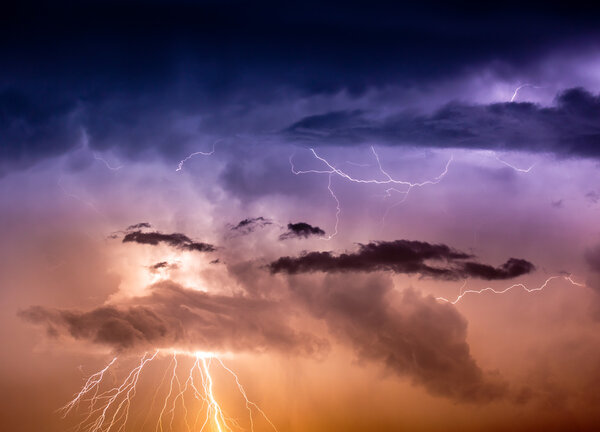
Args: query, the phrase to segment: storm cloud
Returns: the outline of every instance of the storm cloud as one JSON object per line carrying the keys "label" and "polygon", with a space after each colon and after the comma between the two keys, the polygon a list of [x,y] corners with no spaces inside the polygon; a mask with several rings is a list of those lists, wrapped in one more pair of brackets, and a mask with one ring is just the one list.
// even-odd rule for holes
{"label": "storm cloud", "polygon": [[274,350],[297,353],[314,354],[327,348],[327,343],[322,339],[293,329],[290,325],[286,307],[278,302],[265,299],[214,294],[188,289],[169,281],[165,281],[152,286],[150,294],[118,305],[104,306],[89,311],[52,309],[39,306],[31,307],[19,313],[22,318],[32,323],[45,326],[49,335],[55,337],[64,336],[112,347],[115,351],[167,348],[177,347],[183,349],[211,351],[217,352],[228,351],[238,352],[242,351],[261,352],[267,350]]}
{"label": "storm cloud", "polygon": [[329,350],[330,340],[293,327],[290,317],[300,312],[325,323],[330,332],[330,338],[353,349],[359,358],[382,365],[395,374],[409,378],[432,394],[466,402],[483,403],[507,396],[508,388],[498,377],[483,372],[471,356],[466,339],[467,322],[452,305],[437,302],[431,297],[423,297],[412,289],[404,290],[398,299],[389,278],[378,276],[347,277],[338,275],[307,283],[306,279],[291,280],[284,297],[276,300],[251,296],[214,294],[185,288],[170,281],[164,281],[149,287],[148,294],[112,305],[106,305],[91,310],[59,309],[34,306],[18,313],[22,319],[43,327],[51,338],[69,338],[109,347],[116,352],[164,349],[198,350],[216,352],[263,352],[270,351],[320,357]]}
{"label": "storm cloud", "polygon": [[[464,261],[475,257],[442,244],[430,244],[426,242],[403,240],[373,242],[359,245],[358,251],[351,253],[344,253],[337,255],[330,252],[308,252],[296,257],[281,257],[269,264],[270,273],[285,273],[290,274],[320,272],[360,272],[391,271],[396,273],[419,274],[425,277],[448,280],[454,280],[471,277],[489,280],[499,280],[512,278],[534,271],[534,265],[526,260],[511,258],[505,263],[498,267],[482,264],[475,261]],[[441,265],[431,265],[428,261],[435,261]]]}
{"label": "storm cloud", "polygon": [[345,145],[376,140],[393,145],[410,145],[430,147],[511,150],[537,152],[549,152],[565,156],[600,157],[600,95],[593,94],[582,88],[572,88],[557,94],[554,106],[547,107],[525,102],[511,102],[480,105],[455,102],[447,104],[428,116],[407,112],[382,117],[379,113],[367,112],[358,110],[333,112],[306,117],[288,127],[284,132],[286,136],[297,141],[319,145],[328,144]]}
{"label": "storm cloud", "polygon": [[343,275],[329,275],[320,283],[293,280],[291,284],[294,293],[300,301],[304,303],[314,316],[325,321],[332,332],[337,338],[353,347],[359,358],[380,363],[396,374],[409,377],[417,384],[424,386],[430,393],[462,401],[482,403],[507,396],[509,387],[497,377],[484,373],[472,358],[466,339],[467,322],[453,306],[439,303],[431,296],[425,297],[411,289],[403,290],[399,298],[393,298],[395,289],[389,278],[375,276],[359,277]]}

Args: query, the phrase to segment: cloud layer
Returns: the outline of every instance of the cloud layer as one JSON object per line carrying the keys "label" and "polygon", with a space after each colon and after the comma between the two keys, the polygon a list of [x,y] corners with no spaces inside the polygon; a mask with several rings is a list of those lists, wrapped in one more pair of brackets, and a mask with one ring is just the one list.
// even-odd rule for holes
{"label": "cloud layer", "polygon": [[537,152],[549,152],[565,156],[600,157],[600,95],[593,94],[582,88],[571,88],[557,95],[554,106],[546,107],[526,102],[512,102],[477,105],[460,102],[452,102],[440,108],[430,115],[425,115],[408,112],[384,116],[377,112],[356,110],[331,112],[304,118],[287,128],[284,133],[292,139],[317,145],[328,144],[344,145],[376,141],[396,145],[408,145],[432,147],[510,150]]}
{"label": "cloud layer", "polygon": [[70,336],[77,339],[109,346],[118,351],[169,348],[223,352],[257,352],[269,350],[309,354],[313,354],[326,348],[326,343],[321,339],[302,332],[295,331],[289,324],[289,317],[283,307],[277,301],[239,296],[218,295],[185,288],[172,282],[165,281],[151,287],[150,295],[134,299],[129,303],[101,307],[87,311],[52,309],[36,306],[20,312],[20,316],[30,322],[45,326],[50,336]]}

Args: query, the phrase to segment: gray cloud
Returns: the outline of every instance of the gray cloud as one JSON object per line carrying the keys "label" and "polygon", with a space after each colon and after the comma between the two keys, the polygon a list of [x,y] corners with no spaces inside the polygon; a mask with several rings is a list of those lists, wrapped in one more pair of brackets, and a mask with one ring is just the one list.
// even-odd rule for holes
{"label": "gray cloud", "polygon": [[230,296],[214,294],[184,288],[172,282],[162,282],[151,287],[151,292],[148,296],[136,298],[125,304],[101,307],[87,311],[52,309],[39,306],[31,307],[19,313],[22,318],[32,323],[45,326],[50,336],[65,336],[109,346],[117,351],[137,349],[166,348],[176,347],[184,349],[211,351],[254,351],[274,350],[304,354],[314,354],[328,348],[324,340],[293,329],[289,324],[288,308],[276,301],[240,296]]}
{"label": "gray cloud", "polygon": [[398,375],[410,377],[416,384],[424,386],[430,393],[462,401],[481,403],[508,396],[508,387],[499,377],[484,373],[478,366],[470,354],[466,338],[467,322],[453,306],[437,302],[432,296],[424,297],[412,289],[403,290],[399,299],[393,297],[396,293],[390,279],[377,276],[365,276],[329,275],[320,283],[308,282],[304,279],[292,279],[291,286],[296,298],[303,303],[314,316],[325,321],[332,332],[338,339],[350,345],[360,358],[381,363]]}

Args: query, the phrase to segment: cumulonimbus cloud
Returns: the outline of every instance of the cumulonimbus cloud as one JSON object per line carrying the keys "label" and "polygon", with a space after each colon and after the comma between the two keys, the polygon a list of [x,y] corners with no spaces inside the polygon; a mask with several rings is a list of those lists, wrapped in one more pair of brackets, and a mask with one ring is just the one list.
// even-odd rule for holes
{"label": "cumulonimbus cloud", "polygon": [[[426,242],[403,240],[382,241],[359,245],[358,251],[350,253],[335,254],[331,252],[310,252],[294,257],[284,256],[274,261],[269,264],[269,270],[273,273],[285,273],[290,274],[320,272],[334,273],[338,272],[360,272],[391,271],[396,273],[415,274],[438,279],[454,280],[462,278],[472,277],[488,280],[501,280],[516,277],[533,271],[535,267],[532,263],[522,259],[511,258],[505,263],[498,267],[480,263],[470,260],[473,256],[441,244],[430,244]],[[435,261],[438,265],[431,265],[429,261]]]}
{"label": "cumulonimbus cloud", "polygon": [[[329,252],[314,252],[295,258],[285,257],[271,264],[271,272],[306,273],[321,271],[326,275],[309,274],[275,279],[258,267],[249,267],[235,275],[244,289],[236,294],[205,292],[187,288],[168,280],[150,286],[144,295],[87,310],[49,308],[35,305],[18,313],[22,319],[45,328],[48,335],[107,346],[118,352],[158,349],[222,352],[280,352],[321,357],[333,340],[353,350],[360,359],[382,365],[399,376],[406,377],[432,394],[463,402],[482,403],[509,397],[513,391],[499,376],[484,372],[472,357],[466,338],[467,322],[453,305],[441,302],[410,289],[396,290],[388,274],[345,274],[351,271],[372,272],[376,270],[389,270],[448,279],[470,276],[490,279],[511,277],[531,270],[533,266],[528,261],[512,259],[498,268],[472,261],[473,256],[445,245],[405,240],[392,242],[378,242],[361,245],[356,253],[335,255]],[[258,272],[278,286],[276,296],[251,288],[252,272]],[[311,327],[297,323],[320,321],[329,329],[327,336],[311,333]],[[164,241],[155,233],[146,233],[154,235],[146,239],[150,243]],[[167,261],[156,263],[151,271],[168,265]],[[428,261],[436,261],[440,266],[431,266]]]}

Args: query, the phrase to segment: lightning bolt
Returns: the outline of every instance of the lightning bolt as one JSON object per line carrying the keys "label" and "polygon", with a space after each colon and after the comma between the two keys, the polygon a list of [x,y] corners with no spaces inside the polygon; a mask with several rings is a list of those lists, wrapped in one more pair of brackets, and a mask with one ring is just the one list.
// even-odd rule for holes
{"label": "lightning bolt", "polygon": [[386,190],[386,196],[391,196],[392,191],[400,193],[404,195],[403,199],[389,207],[384,215],[384,219],[388,212],[393,208],[406,200],[410,191],[416,187],[421,187],[439,183],[446,175],[453,160],[453,156],[448,160],[442,173],[432,179],[421,182],[413,182],[395,179],[383,168],[378,154],[372,145],[370,148],[378,167],[379,172],[383,175],[383,179],[369,178],[363,179],[354,177],[341,169],[336,167],[323,157],[318,154],[313,147],[309,149],[313,156],[325,166],[325,169],[297,170],[293,162],[293,153],[289,159],[292,173],[296,175],[309,174],[327,174],[329,178],[328,183],[328,190],[336,204],[336,220],[334,228],[334,233],[322,239],[329,240],[335,236],[338,232],[339,216],[341,212],[340,203],[338,198],[332,188],[332,184],[331,180],[334,175],[338,176],[347,181],[360,184],[391,185],[402,187],[402,190],[395,187],[391,187]]}
{"label": "lightning bolt", "polygon": [[524,88],[528,87],[536,89],[540,89],[544,87],[542,87],[531,84],[526,83],[519,86],[515,89],[513,94],[511,98],[510,97],[510,102],[514,102],[517,97],[520,90]]}
{"label": "lightning bolt", "polygon": [[544,281],[544,283],[537,287],[533,288],[529,288],[525,285],[521,283],[514,284],[501,290],[497,290],[489,287],[477,290],[463,290],[466,284],[466,280],[462,286],[459,294],[453,301],[444,297],[436,297],[437,300],[453,304],[456,304],[469,294],[482,294],[488,292],[494,294],[503,294],[508,292],[515,288],[521,288],[524,292],[530,293],[544,290],[551,281],[562,278],[574,286],[583,287],[587,285],[574,281],[570,275],[568,276],[556,275],[550,277]]}
{"label": "lightning bolt", "polygon": [[496,160],[518,172],[525,173],[529,173],[535,165],[536,164],[533,164],[527,168],[521,168],[517,167],[502,159],[496,154],[498,153],[493,152],[493,155]]}
{"label": "lightning bolt", "polygon": [[113,166],[105,159],[97,154],[96,152],[93,152],[93,156],[95,160],[102,162],[109,170],[113,171],[117,171],[124,167],[122,166],[124,165]]}
{"label": "lightning bolt", "polygon": [[[189,418],[190,410],[186,404],[186,396],[191,394],[194,400],[201,402],[193,427],[194,431],[233,432],[233,429],[243,429],[236,420],[226,415],[215,394],[213,377],[211,373],[212,359],[234,378],[237,387],[244,400],[249,416],[250,431],[255,432],[255,413],[259,414],[275,432],[279,432],[276,427],[259,406],[248,398],[247,393],[234,371],[225,365],[223,361],[213,353],[201,352],[192,353],[169,350],[172,354],[172,359],[154,396],[150,409],[154,406],[155,399],[165,378],[170,370],[170,377],[168,390],[159,413],[155,431],[165,432],[173,430],[179,404],[183,412],[183,421],[188,431],[192,431]],[[130,407],[137,390],[138,381],[145,365],[155,359],[161,350],[156,350],[153,355],[144,354],[138,366],[132,369],[120,385],[101,392],[100,387],[107,372],[117,360],[116,356],[102,369],[89,377],[80,391],[74,395],[73,399],[59,410],[65,418],[72,410],[76,410],[84,402],[88,402],[89,406],[85,417],[76,427],[76,431],[95,432],[124,431],[130,416]],[[187,371],[185,381],[179,378],[178,372],[181,368],[181,364],[178,360],[178,354],[193,358],[193,362]],[[198,429],[198,424],[202,413],[204,413],[204,420]]]}
{"label": "lightning bolt", "polygon": [[179,162],[177,167],[175,171],[178,172],[182,170],[184,163],[193,157],[198,155],[207,156],[211,156],[215,151],[216,144],[222,140],[218,140],[213,143],[212,150],[209,152],[198,151],[190,154],[185,158]]}
{"label": "lightning bolt", "polygon": [[73,399],[59,410],[59,411],[63,413],[63,418],[65,418],[73,408],[77,407],[81,401],[84,395],[93,390],[95,391],[93,398],[97,394],[99,386],[107,370],[117,361],[117,357],[114,357],[110,363],[103,369],[96,373],[90,376],[84,385],[80,392],[77,393]]}

